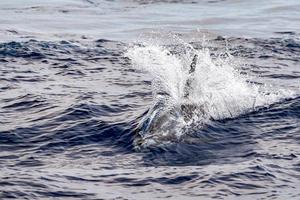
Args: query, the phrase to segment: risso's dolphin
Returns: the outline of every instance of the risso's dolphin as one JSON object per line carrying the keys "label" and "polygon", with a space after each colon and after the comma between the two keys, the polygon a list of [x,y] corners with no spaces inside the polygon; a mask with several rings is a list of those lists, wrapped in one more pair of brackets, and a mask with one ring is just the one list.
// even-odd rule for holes
{"label": "risso's dolphin", "polygon": [[194,75],[196,67],[198,57],[199,56],[195,55],[190,65],[189,74],[184,87],[184,93],[183,100],[180,104],[170,105],[168,103],[171,97],[167,93],[161,94],[158,97],[159,99],[155,105],[151,107],[141,121],[138,128],[138,135],[136,139],[135,138],[136,147],[139,148],[143,146],[151,146],[152,144],[156,144],[162,141],[167,142],[178,141],[179,136],[183,133],[184,124],[187,124],[192,121],[194,117],[203,117],[204,113],[203,107],[192,103],[190,99],[190,95],[192,90],[192,83],[194,79]]}

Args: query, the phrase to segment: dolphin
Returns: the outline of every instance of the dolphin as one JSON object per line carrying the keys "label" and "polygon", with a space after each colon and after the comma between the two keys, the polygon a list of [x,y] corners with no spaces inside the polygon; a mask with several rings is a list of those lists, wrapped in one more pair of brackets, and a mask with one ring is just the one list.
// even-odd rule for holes
{"label": "dolphin", "polygon": [[149,109],[146,115],[142,118],[141,122],[138,127],[138,136],[135,140],[135,145],[138,149],[142,146],[147,146],[158,143],[158,141],[170,142],[174,141],[178,141],[178,139],[182,133],[185,125],[188,123],[192,122],[195,116],[199,117],[203,117],[205,113],[203,107],[195,104],[190,100],[190,96],[192,88],[192,84],[194,79],[194,75],[196,68],[198,57],[197,55],[194,55],[189,70],[187,79],[184,88],[184,92],[183,101],[178,105],[173,105],[169,106],[168,104],[170,97],[170,95],[166,93],[159,94],[158,98],[160,99],[156,104]]}

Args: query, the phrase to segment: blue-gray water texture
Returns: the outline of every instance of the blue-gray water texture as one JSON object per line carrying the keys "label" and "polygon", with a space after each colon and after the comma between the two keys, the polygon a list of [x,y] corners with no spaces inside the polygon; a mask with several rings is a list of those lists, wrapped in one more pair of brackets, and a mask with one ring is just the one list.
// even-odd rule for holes
{"label": "blue-gray water texture", "polygon": [[[103,0],[23,1],[13,0],[0,3],[0,195],[0,199],[183,199],[300,199],[300,9],[300,2],[279,0],[261,1],[212,0],[141,0],[107,1]],[[171,33],[186,40],[195,48],[201,49],[203,45],[203,34],[210,38],[207,44],[213,58],[215,52],[228,51],[240,64],[240,73],[256,76],[256,85],[274,85],[287,93],[282,99],[237,116],[212,121],[193,132],[192,140],[173,141],[166,145],[156,145],[137,149],[135,140],[138,136],[139,123],[153,103],[151,78],[148,74],[135,69],[130,59],[125,56],[126,51],[149,34],[153,37],[154,31],[156,39]],[[170,48],[176,48],[176,44],[167,43]]]}

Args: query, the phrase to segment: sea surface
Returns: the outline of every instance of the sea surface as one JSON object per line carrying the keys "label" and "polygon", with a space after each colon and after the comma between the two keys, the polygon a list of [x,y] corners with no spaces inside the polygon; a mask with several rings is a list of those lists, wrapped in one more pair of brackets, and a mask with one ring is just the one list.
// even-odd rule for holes
{"label": "sea surface", "polygon": [[[300,199],[300,0],[253,0],[249,1],[231,0],[53,0],[49,1],[35,0],[0,1],[0,199],[82,199],[86,200],[107,199],[130,200],[151,199],[267,199]],[[180,114],[180,106],[187,102],[197,107],[187,119]],[[183,96],[187,79],[191,80],[188,99]],[[187,72],[196,55],[196,70],[192,75]]]}

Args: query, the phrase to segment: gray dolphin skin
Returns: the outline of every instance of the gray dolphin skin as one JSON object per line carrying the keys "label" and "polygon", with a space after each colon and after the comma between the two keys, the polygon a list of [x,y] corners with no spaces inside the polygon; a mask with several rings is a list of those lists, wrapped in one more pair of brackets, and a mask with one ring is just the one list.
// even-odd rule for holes
{"label": "gray dolphin skin", "polygon": [[190,77],[187,79],[184,90],[184,96],[185,98],[189,98],[191,88],[192,78],[194,77],[192,77],[195,71],[198,57],[199,56],[195,55],[190,66],[189,75]]}
{"label": "gray dolphin skin", "polygon": [[199,56],[195,55],[190,66],[189,75],[189,76],[186,82],[184,89],[184,98],[186,101],[185,103],[181,104],[181,110],[184,117],[185,121],[187,121],[192,118],[192,117],[196,110],[198,110],[198,106],[187,102],[191,102],[189,101],[190,93],[192,88],[192,84],[194,77],[193,77],[196,67],[198,57]]}
{"label": "gray dolphin skin", "polygon": [[[191,103],[190,99],[190,95],[192,88],[192,83],[194,79],[194,73],[195,73],[198,56],[196,54],[192,60],[189,71],[189,75],[186,82],[184,89],[184,101],[179,105],[175,105],[170,108],[166,105],[168,99],[170,95],[166,93],[160,94],[162,96],[162,100],[157,102],[152,108],[150,108],[139,127],[139,135],[136,141],[136,144],[139,145],[143,144],[143,139],[151,137],[154,135],[160,135],[154,133],[172,133],[172,131],[176,131],[178,124],[178,119],[183,116],[184,121],[188,122],[192,119],[195,114],[199,115],[203,114],[203,109],[198,105]],[[173,140],[172,136],[173,134],[164,134],[164,136],[158,136],[163,140]]]}

